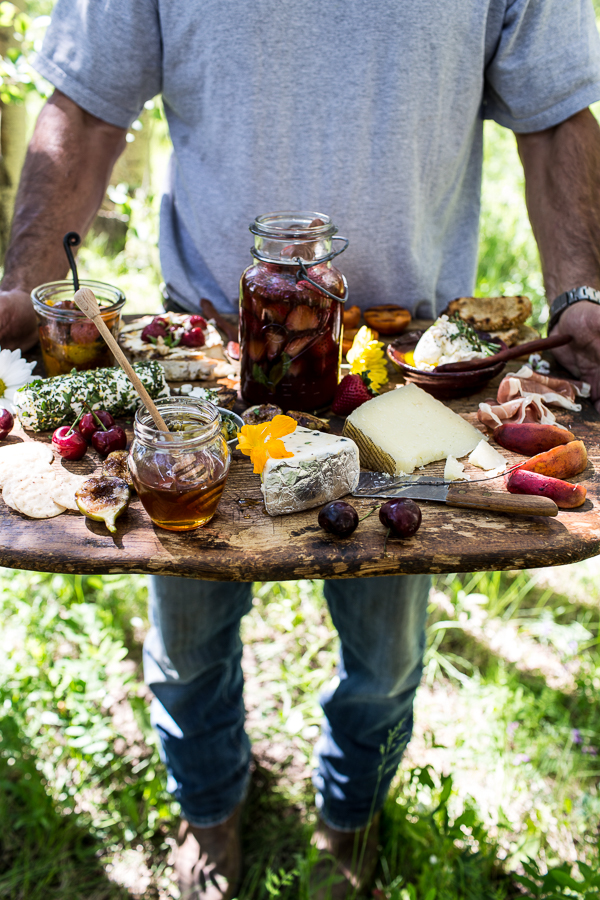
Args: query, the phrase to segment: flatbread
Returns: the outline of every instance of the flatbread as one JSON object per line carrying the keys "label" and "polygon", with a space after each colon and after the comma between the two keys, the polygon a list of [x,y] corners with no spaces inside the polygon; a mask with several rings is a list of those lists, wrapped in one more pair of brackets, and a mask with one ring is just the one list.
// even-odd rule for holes
{"label": "flatbread", "polygon": [[455,314],[469,323],[478,330],[486,332],[496,332],[510,329],[520,326],[531,315],[532,309],[531,301],[526,296],[513,296],[511,297],[493,297],[485,298],[463,297],[455,299],[449,303],[446,311],[449,316]]}
{"label": "flatbread", "polygon": [[49,518],[60,514],[65,511],[65,507],[56,503],[52,498],[51,494],[56,485],[57,477],[53,469],[49,468],[45,471],[31,473],[29,477],[10,479],[8,486],[8,494],[14,506],[19,512],[32,518]]}
{"label": "flatbread", "polygon": [[54,486],[51,491],[51,496],[55,503],[73,511],[79,511],[75,497],[75,491],[90,477],[87,475],[78,475],[61,468],[60,470],[61,474],[60,478],[57,478]]}
{"label": "flatbread", "polygon": [[0,447],[0,488],[10,476],[15,471],[31,471],[40,467],[45,468],[53,462],[54,457],[51,445],[32,441]]}

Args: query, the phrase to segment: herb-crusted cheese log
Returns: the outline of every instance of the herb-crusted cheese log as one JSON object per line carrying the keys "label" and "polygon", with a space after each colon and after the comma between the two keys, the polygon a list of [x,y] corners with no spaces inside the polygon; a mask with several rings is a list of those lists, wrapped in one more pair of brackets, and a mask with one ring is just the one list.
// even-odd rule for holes
{"label": "herb-crusted cheese log", "polygon": [[[39,379],[28,384],[16,392],[14,401],[23,426],[36,432],[50,430],[62,425],[74,422],[82,410],[85,400],[95,409],[105,409],[115,417],[133,413],[137,407],[138,395],[123,370],[116,367],[78,372],[46,379]],[[171,395],[164,377],[164,369],[157,361],[137,363],[133,367],[153,400]]]}

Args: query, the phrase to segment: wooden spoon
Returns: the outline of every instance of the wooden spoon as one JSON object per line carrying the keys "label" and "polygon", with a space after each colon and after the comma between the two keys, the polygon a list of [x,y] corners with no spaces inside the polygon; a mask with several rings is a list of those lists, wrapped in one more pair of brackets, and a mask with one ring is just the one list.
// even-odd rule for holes
{"label": "wooden spoon", "polygon": [[82,312],[94,323],[111,350],[115,358],[124,370],[151,416],[157,428],[164,433],[170,433],[167,426],[143,384],[129,362],[102,318],[100,308],[93,292],[88,288],[82,288],[74,294],[74,301]]}
{"label": "wooden spoon", "polygon": [[434,373],[464,372],[482,369],[500,362],[506,361],[536,352],[562,346],[568,343],[573,339],[570,335],[556,335],[546,338],[542,338],[513,347],[502,350],[496,354],[485,358],[453,363],[448,363],[434,368]]}

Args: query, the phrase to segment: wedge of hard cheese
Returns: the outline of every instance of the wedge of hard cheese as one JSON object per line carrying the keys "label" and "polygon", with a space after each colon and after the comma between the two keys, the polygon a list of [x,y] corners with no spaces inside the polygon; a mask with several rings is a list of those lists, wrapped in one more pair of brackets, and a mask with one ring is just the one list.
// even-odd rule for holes
{"label": "wedge of hard cheese", "polygon": [[417,386],[409,384],[378,396],[358,407],[346,420],[343,433],[355,441],[359,448],[361,467],[398,475],[409,475],[417,467],[452,456],[459,458],[473,450],[482,438],[481,433],[457,414]]}

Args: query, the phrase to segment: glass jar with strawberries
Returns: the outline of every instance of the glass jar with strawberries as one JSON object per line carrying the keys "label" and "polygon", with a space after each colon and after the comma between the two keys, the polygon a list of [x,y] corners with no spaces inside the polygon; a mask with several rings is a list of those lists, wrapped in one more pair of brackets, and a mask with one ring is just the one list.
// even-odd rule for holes
{"label": "glass jar with strawberries", "polygon": [[[75,291],[72,280],[65,280],[40,285],[31,292],[31,299],[39,322],[39,336],[45,370],[49,377],[70,373],[74,368],[80,371],[114,366],[112,353],[96,327],[77,307],[73,299]],[[108,284],[89,280],[80,280],[80,287],[87,287],[92,289],[99,303],[102,318],[114,337],[118,337],[120,325],[121,311],[126,299],[124,293],[118,288]]]}
{"label": "glass jar with strawberries", "polygon": [[[258,217],[250,228],[255,240],[252,252],[255,262],[242,273],[240,284],[240,328],[241,388],[244,399],[251,404],[273,403],[286,410],[316,411],[329,405],[337,388],[341,349],[343,304],[349,295],[344,275],[330,261],[346,249],[347,239],[336,236],[337,229],[328,216],[319,213],[290,211],[272,213]],[[342,250],[332,251],[332,240],[345,241]]]}

